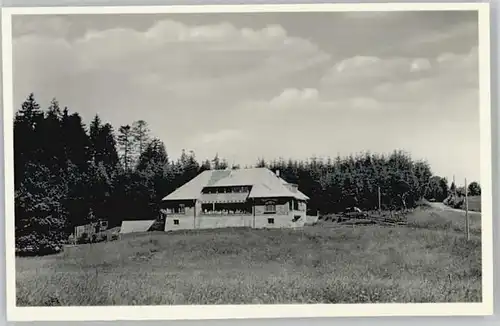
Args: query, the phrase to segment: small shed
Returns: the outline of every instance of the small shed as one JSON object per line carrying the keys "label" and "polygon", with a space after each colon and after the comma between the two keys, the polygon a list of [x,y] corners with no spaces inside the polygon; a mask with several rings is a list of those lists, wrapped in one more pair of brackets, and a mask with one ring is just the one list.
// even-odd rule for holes
{"label": "small shed", "polygon": [[121,234],[134,233],[141,232],[145,232],[149,231],[155,222],[157,220],[124,220],[121,225],[120,232]]}

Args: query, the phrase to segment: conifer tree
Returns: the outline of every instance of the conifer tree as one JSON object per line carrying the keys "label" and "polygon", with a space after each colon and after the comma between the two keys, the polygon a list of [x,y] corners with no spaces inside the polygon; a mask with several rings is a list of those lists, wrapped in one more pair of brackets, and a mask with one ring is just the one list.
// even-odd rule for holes
{"label": "conifer tree", "polygon": [[132,168],[134,152],[134,140],[132,130],[130,125],[126,125],[119,128],[118,143],[121,153],[121,159],[124,170],[127,172]]}

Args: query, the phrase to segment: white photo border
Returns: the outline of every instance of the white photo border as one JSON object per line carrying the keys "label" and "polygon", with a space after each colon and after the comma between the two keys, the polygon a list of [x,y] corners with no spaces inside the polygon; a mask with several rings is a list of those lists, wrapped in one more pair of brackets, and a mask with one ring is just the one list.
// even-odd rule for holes
{"label": "white photo border", "polygon": [[[493,314],[493,270],[492,165],[490,61],[490,3],[355,3],[323,4],[284,4],[214,5],[122,6],[46,7],[14,7],[2,8],[3,107],[4,132],[5,224],[6,266],[6,300],[8,321],[98,321],[137,320],[197,320],[222,319],[289,318],[324,317],[412,316],[484,316]],[[482,303],[414,303],[392,304],[333,304],[253,305],[193,305],[171,306],[106,306],[84,307],[16,307],[14,206],[13,145],[13,112],[12,29],[12,15],[100,14],[219,13],[284,12],[341,12],[364,11],[465,11],[478,11],[478,20],[480,134],[482,205]]]}

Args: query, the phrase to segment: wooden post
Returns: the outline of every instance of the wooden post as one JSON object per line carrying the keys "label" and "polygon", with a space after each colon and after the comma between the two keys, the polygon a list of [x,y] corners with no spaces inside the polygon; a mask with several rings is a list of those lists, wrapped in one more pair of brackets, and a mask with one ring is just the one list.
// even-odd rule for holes
{"label": "wooden post", "polygon": [[379,210],[379,214],[382,215],[381,210],[381,196],[380,185],[378,188],[378,202]]}
{"label": "wooden post", "polygon": [[252,207],[253,223],[253,228],[256,228],[256,224],[255,209],[255,198],[252,198]]}
{"label": "wooden post", "polygon": [[465,224],[466,222],[465,228],[467,241],[471,240],[470,239],[469,221],[468,210],[468,194],[467,183],[467,179],[465,179],[465,190],[464,188],[465,194]]}
{"label": "wooden post", "polygon": [[197,205],[197,201],[195,198],[194,203],[194,208],[193,223],[193,228],[196,229],[196,217]]}

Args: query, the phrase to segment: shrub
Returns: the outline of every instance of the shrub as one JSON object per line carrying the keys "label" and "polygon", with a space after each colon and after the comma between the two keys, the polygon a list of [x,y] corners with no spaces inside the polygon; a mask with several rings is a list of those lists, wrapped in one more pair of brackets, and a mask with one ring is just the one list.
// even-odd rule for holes
{"label": "shrub", "polygon": [[83,233],[82,233],[80,237],[77,239],[77,243],[82,244],[90,242],[89,235],[85,232]]}
{"label": "shrub", "polygon": [[163,220],[157,219],[153,224],[148,231],[164,231],[165,227],[165,221]]}
{"label": "shrub", "polygon": [[62,247],[63,240],[61,236],[57,234],[46,234],[33,232],[26,235],[20,236],[16,238],[16,246],[15,250],[17,256],[28,256],[47,255],[59,253],[63,250],[63,245]]}

